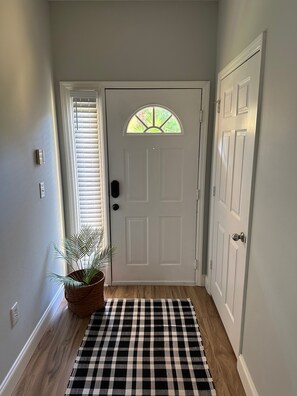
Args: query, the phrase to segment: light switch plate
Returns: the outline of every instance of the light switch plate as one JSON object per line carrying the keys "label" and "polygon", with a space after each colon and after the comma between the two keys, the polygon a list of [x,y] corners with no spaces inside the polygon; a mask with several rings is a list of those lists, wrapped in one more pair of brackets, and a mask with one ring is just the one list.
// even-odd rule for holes
{"label": "light switch plate", "polygon": [[19,309],[18,304],[16,301],[15,304],[11,307],[10,312],[11,323],[11,327],[14,327],[18,321],[19,319]]}
{"label": "light switch plate", "polygon": [[44,150],[42,149],[36,149],[35,152],[35,156],[36,164],[41,165],[45,163]]}
{"label": "light switch plate", "polygon": [[44,182],[40,182],[39,185],[40,198],[43,199],[41,198],[45,198],[45,186]]}

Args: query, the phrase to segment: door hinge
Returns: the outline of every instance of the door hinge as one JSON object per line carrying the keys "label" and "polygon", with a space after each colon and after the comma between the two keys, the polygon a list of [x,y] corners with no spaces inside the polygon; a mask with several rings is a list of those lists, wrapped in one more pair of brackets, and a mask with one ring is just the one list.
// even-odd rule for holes
{"label": "door hinge", "polygon": [[200,110],[199,117],[200,123],[204,122],[203,121],[203,110]]}
{"label": "door hinge", "polygon": [[198,259],[195,259],[194,262],[194,268],[196,271],[199,267],[199,263]]}
{"label": "door hinge", "polygon": [[213,266],[213,262],[211,258],[210,263],[210,270],[212,270]]}
{"label": "door hinge", "polygon": [[217,195],[216,194],[216,186],[213,186],[212,193],[213,196]]}
{"label": "door hinge", "polygon": [[196,200],[199,201],[200,199],[200,191],[198,188],[196,191]]}
{"label": "door hinge", "polygon": [[216,101],[217,107],[217,113],[220,113],[221,103],[221,99],[219,99]]}

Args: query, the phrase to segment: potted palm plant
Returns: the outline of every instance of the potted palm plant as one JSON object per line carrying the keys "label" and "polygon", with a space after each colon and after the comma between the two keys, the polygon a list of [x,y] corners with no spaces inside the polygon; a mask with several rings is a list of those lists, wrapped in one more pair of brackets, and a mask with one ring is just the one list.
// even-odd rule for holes
{"label": "potted palm plant", "polygon": [[54,246],[58,257],[65,260],[70,270],[69,274],[65,276],[54,273],[49,274],[50,278],[59,283],[64,285],[65,295],[70,310],[80,317],[85,317],[97,310],[104,308],[104,284],[105,276],[102,269],[112,256],[113,250],[111,246],[104,247],[103,242],[103,230],[84,225],[79,232],[72,235],[64,240],[61,248]]}

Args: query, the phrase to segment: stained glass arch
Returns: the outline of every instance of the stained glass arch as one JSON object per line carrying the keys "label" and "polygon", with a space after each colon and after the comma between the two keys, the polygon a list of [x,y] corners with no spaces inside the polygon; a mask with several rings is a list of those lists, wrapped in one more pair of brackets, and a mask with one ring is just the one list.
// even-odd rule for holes
{"label": "stained glass arch", "polygon": [[182,129],[181,124],[177,117],[173,112],[166,108],[158,105],[149,105],[138,110],[133,114],[128,123],[126,130],[126,134],[150,135],[163,134],[182,134]]}

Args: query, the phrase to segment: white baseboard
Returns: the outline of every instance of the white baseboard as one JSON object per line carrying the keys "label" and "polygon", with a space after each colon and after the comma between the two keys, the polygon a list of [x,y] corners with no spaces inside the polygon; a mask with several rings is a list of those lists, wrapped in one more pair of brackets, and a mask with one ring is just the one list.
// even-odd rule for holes
{"label": "white baseboard", "polygon": [[39,343],[50,321],[54,315],[60,304],[62,300],[64,295],[64,290],[62,286],[57,292],[46,310],[32,333],[23,348],[10,370],[3,381],[0,385],[0,396],[10,396],[18,382],[30,359],[32,355]]}
{"label": "white baseboard", "polygon": [[197,277],[196,282],[196,286],[204,287],[205,285],[205,275],[203,274],[199,274]]}
{"label": "white baseboard", "polygon": [[111,285],[114,286],[120,286],[139,285],[149,285],[168,286],[175,286],[179,285],[186,286],[195,286],[195,283],[191,282],[185,282],[167,281],[113,281]]}
{"label": "white baseboard", "polygon": [[205,278],[205,287],[209,295],[211,295],[210,279],[208,275],[206,275]]}
{"label": "white baseboard", "polygon": [[240,355],[237,361],[237,369],[240,377],[247,396],[259,396],[247,366],[244,358],[243,355]]}

